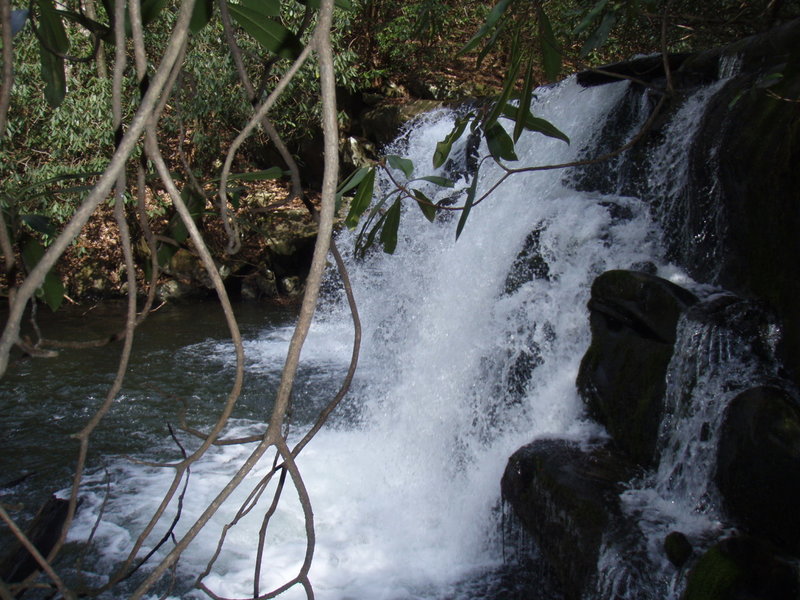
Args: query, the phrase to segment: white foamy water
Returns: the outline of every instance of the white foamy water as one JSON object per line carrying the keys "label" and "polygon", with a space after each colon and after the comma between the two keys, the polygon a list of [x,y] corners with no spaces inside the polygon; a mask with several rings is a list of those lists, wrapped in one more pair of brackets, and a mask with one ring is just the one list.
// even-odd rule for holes
{"label": "white foamy water", "polygon": [[[429,224],[416,206],[406,206],[395,256],[371,253],[363,260],[349,259],[353,284],[365,330],[360,367],[354,387],[341,409],[353,417],[321,432],[303,452],[298,462],[315,509],[316,549],[310,576],[317,598],[325,600],[465,597],[454,591],[459,582],[498,566],[502,560],[500,533],[500,479],[508,457],[520,446],[545,435],[581,439],[603,433],[585,419],[574,384],[579,362],[589,343],[587,304],[591,282],[600,272],[651,261],[668,273],[647,209],[636,199],[568,190],[560,170],[512,176],[474,209],[459,241],[454,240],[457,215]],[[585,90],[569,81],[557,87],[540,90],[532,110],[571,136],[571,144],[527,132],[518,144],[521,165],[568,162],[589,139],[626,88],[624,82]],[[130,463],[120,459],[111,465],[112,492],[96,534],[100,574],[122,556],[158,502],[173,473]],[[317,391],[323,401],[335,392],[350,355],[349,318],[337,298],[327,298],[303,352],[303,364],[320,373]],[[252,597],[259,523],[272,495],[267,493],[261,505],[230,531],[221,555],[204,583],[221,597]],[[305,550],[302,514],[290,485],[269,529],[263,564],[262,593],[295,575]],[[248,455],[249,447],[227,447],[212,451],[193,468],[177,537],[195,519]],[[214,550],[219,533],[272,463],[271,455],[251,474],[182,556],[176,572],[183,586],[201,571]],[[394,151],[413,159],[418,175],[430,175],[432,149],[451,131],[455,115],[443,110],[425,117],[399,140]],[[249,374],[276,378],[290,331],[274,328],[246,341]],[[509,272],[532,230],[538,230],[537,251],[547,266],[546,276],[507,285]],[[85,486],[83,506],[71,538],[84,540],[94,524],[103,498],[103,473]],[[202,358],[212,371],[231,365],[228,344],[210,342],[182,351]],[[479,196],[497,181],[502,171],[485,162],[480,170]],[[257,423],[238,422],[230,435],[261,430]],[[338,243],[344,249],[352,248],[353,238],[345,231]],[[301,589],[293,589],[285,597],[305,597]],[[470,182],[462,178],[456,189],[465,189]],[[296,423],[293,437],[307,426]],[[435,200],[454,193],[446,189]]]}

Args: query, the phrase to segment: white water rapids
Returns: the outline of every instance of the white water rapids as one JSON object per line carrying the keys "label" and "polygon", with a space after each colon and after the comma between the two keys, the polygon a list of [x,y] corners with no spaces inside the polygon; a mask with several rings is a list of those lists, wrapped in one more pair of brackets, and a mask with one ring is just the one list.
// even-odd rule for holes
{"label": "white water rapids", "polygon": [[[681,273],[663,262],[658,230],[640,199],[573,191],[565,183],[565,173],[558,170],[514,175],[473,211],[459,240],[455,241],[455,217],[429,224],[416,206],[405,207],[396,254],[370,253],[365,260],[349,260],[354,289],[366,332],[355,386],[327,428],[301,453],[299,464],[314,507],[316,547],[310,579],[320,600],[442,598],[473,598],[457,584],[501,565],[500,479],[510,454],[539,436],[583,439],[603,432],[586,419],[574,384],[580,360],[589,344],[587,301],[592,280],[603,271],[652,262],[660,275],[681,282]],[[625,92],[626,82],[585,89],[570,81],[537,92],[533,113],[549,120],[571,137],[571,144],[526,132],[517,145],[521,165],[568,162],[592,142],[607,114]],[[124,554],[158,503],[173,474],[120,459],[110,465],[112,491],[95,536],[98,577]],[[301,359],[315,371],[320,404],[334,393],[349,358],[352,334],[348,315],[334,289],[324,300]],[[269,531],[263,563],[261,593],[294,576],[305,552],[304,521],[293,491],[284,495]],[[230,531],[221,556],[204,583],[221,597],[250,597],[261,509]],[[226,447],[212,451],[193,469],[177,536],[195,519],[248,455],[250,447]],[[221,529],[271,464],[271,456],[250,475],[181,558],[177,571],[184,584],[201,571],[213,552]],[[440,110],[421,119],[390,150],[413,159],[417,175],[431,175],[432,149],[453,129],[454,113]],[[256,376],[275,377],[283,361],[289,329],[271,329],[247,339],[248,370]],[[538,231],[538,252],[547,264],[547,275],[507,288],[508,272],[533,229]],[[83,489],[83,502],[71,539],[87,539],[104,499],[104,473],[97,473]],[[231,347],[224,342],[209,342],[182,350],[203,357],[208,370],[230,369]],[[493,185],[502,172],[485,162],[480,171],[479,194]],[[237,422],[230,435],[261,430],[258,423]],[[352,248],[353,239],[346,231],[338,240],[341,248]],[[520,380],[517,370],[522,363],[534,370]],[[299,587],[285,594],[288,599],[305,597]],[[175,590],[174,598],[201,593]],[[470,181],[462,179],[456,187],[465,189]]]}

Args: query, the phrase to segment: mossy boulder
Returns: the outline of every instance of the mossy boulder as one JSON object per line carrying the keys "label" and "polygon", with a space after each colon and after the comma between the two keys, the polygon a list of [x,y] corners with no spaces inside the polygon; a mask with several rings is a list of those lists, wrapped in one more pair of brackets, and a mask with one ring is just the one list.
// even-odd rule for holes
{"label": "mossy boulder", "polygon": [[789,563],[777,556],[768,545],[753,538],[745,537],[732,537],[721,541],[710,548],[697,562],[689,573],[686,588],[680,600],[796,600],[798,596],[797,570]]}
{"label": "mossy boulder", "polygon": [[576,383],[591,416],[605,426],[617,445],[639,464],[649,467],[654,462],[658,432],[663,410],[666,371],[672,355],[678,319],[683,312],[698,300],[692,293],[670,282],[650,274],[632,271],[614,270],[602,274],[593,283],[589,305],[592,342],[582,361]]}
{"label": "mossy boulder", "polygon": [[800,553],[800,457],[800,404],[796,396],[782,388],[771,386],[758,386],[735,396],[726,409],[719,446],[715,479],[726,509],[745,529],[756,535],[763,536],[787,551]]}
{"label": "mossy boulder", "polygon": [[561,583],[567,600],[578,600],[595,579],[599,554],[606,532],[621,513],[619,495],[625,482],[632,477],[634,470],[629,461],[619,453],[605,446],[586,450],[575,443],[563,440],[548,439],[536,441],[519,449],[509,460],[501,482],[503,497],[511,506],[525,529],[531,536]]}

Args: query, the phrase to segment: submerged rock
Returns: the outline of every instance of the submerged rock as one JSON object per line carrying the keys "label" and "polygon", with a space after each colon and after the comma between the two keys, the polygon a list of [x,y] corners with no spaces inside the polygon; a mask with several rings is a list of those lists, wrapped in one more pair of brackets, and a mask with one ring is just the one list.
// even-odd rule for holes
{"label": "submerged rock", "polygon": [[682,567],[688,560],[693,553],[693,548],[686,535],[680,532],[674,531],[667,535],[664,541],[664,551],[669,561],[678,568]]}
{"label": "submerged rock", "polygon": [[617,270],[604,273],[594,281],[589,305],[592,342],[581,363],[577,384],[591,416],[605,426],[618,446],[639,464],[647,466],[653,463],[663,407],[666,370],[672,355],[678,318],[688,307],[697,302],[697,298],[685,289],[653,275],[638,272]]}
{"label": "submerged rock", "polygon": [[585,450],[575,443],[563,440],[538,440],[519,449],[509,460],[501,484],[504,499],[511,505],[522,524],[531,536],[563,585],[565,598],[579,599],[596,578],[597,564],[606,531],[613,519],[620,514],[619,494],[623,484],[633,475],[633,468],[625,457],[612,450],[603,447]]}

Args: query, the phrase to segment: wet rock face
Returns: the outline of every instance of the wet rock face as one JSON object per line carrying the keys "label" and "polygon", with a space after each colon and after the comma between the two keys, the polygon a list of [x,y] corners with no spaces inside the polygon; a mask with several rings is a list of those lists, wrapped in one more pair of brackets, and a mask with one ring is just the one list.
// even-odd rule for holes
{"label": "wet rock face", "polygon": [[688,291],[665,280],[645,273],[618,270],[604,273],[595,280],[589,305],[592,343],[582,361],[577,381],[578,388],[592,417],[605,426],[620,448],[639,464],[649,467],[654,461],[659,427],[663,410],[666,371],[672,355],[678,318],[688,307],[697,302],[697,298]]}
{"label": "wet rock face", "polygon": [[729,405],[726,411],[718,453],[715,481],[723,497],[725,508],[747,530],[764,536],[787,551],[800,552],[800,512],[797,507],[800,500],[800,404],[797,397],[778,387],[764,386],[750,389],[738,395]]}
{"label": "wet rock face", "polygon": [[509,460],[501,484],[504,499],[509,502],[525,528],[533,536],[545,559],[552,567],[564,587],[565,598],[578,600],[594,579],[603,537],[611,522],[620,514],[619,495],[623,483],[633,475],[633,467],[622,455],[608,448],[583,449],[574,443],[563,440],[539,440],[521,448]]}

